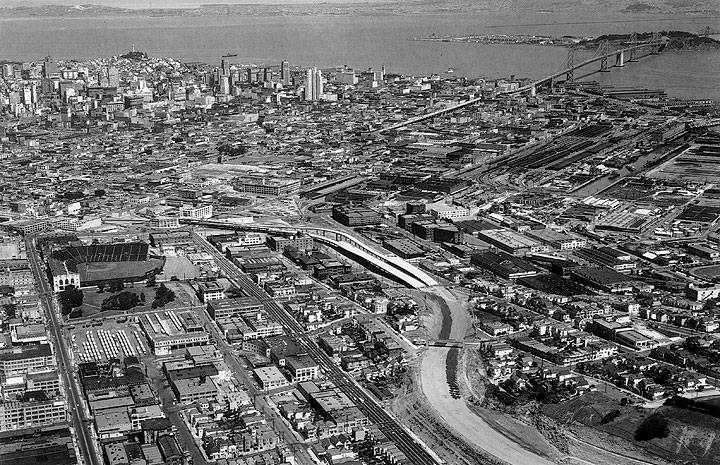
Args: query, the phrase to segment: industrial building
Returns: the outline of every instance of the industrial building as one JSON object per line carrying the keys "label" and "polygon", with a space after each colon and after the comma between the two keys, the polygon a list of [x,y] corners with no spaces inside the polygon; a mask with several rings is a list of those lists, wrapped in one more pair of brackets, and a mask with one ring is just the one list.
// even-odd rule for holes
{"label": "industrial building", "polygon": [[383,247],[402,258],[407,259],[418,258],[425,255],[425,251],[416,243],[411,240],[402,238],[403,239],[395,239],[385,240],[383,243]]}
{"label": "industrial building", "polygon": [[177,313],[173,311],[159,311],[142,315],[139,320],[140,325],[156,355],[167,355],[171,351],[193,346],[206,345],[209,341],[209,335],[193,312],[187,311]]}
{"label": "industrial building", "polygon": [[273,177],[240,177],[235,180],[233,184],[234,189],[239,192],[265,196],[279,197],[284,196],[290,196],[298,194],[301,185],[301,181],[296,179]]}
{"label": "industrial building", "polygon": [[532,230],[525,233],[528,236],[533,239],[549,246],[556,250],[564,251],[567,250],[574,250],[579,248],[583,248],[587,246],[587,240],[584,238],[561,232],[547,228],[546,229]]}
{"label": "industrial building", "polygon": [[309,250],[313,249],[314,243],[312,237],[300,234],[288,237],[268,235],[266,239],[266,243],[271,249],[282,253],[287,248],[293,248],[300,251]]}
{"label": "industrial building", "polygon": [[504,251],[517,256],[523,256],[529,253],[540,253],[549,251],[549,246],[543,244],[538,241],[508,229],[498,228],[479,231],[477,233],[478,238]]}
{"label": "industrial building", "polygon": [[366,207],[358,206],[341,205],[333,207],[332,212],[332,218],[346,226],[353,227],[379,224],[381,220],[380,215],[376,212]]}
{"label": "industrial building", "polygon": [[496,253],[489,251],[472,255],[471,260],[472,264],[478,266],[506,279],[516,279],[526,277],[535,276],[539,271],[538,269],[527,262],[519,258],[504,252],[500,252]]}
{"label": "industrial building", "polygon": [[632,290],[635,284],[632,280],[625,275],[607,267],[601,266],[579,267],[570,270],[570,275],[572,279],[595,288],[614,293],[624,292]]}

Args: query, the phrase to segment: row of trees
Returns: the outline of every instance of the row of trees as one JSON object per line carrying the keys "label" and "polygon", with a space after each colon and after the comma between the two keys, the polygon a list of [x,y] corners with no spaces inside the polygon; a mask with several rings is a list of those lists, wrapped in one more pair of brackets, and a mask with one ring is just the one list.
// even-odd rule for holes
{"label": "row of trees", "polygon": [[[125,311],[140,305],[145,305],[146,299],[144,291],[139,294],[129,291],[124,291],[106,298],[102,303],[101,308],[103,311],[114,310]],[[175,300],[176,297],[174,292],[162,283],[155,292],[155,297],[151,305],[152,308],[160,308]]]}
{"label": "row of trees", "polygon": [[122,278],[117,280],[113,280],[106,283],[104,282],[98,285],[98,291],[101,293],[106,291],[111,292],[115,292],[123,290],[125,286]]}
{"label": "row of trees", "polygon": [[166,287],[165,284],[161,284],[158,288],[156,292],[154,301],[152,303],[152,308],[156,308],[163,307],[167,304],[175,300],[176,297],[174,291]]}
{"label": "row of trees", "polygon": [[[104,299],[101,305],[101,311],[116,310],[123,311],[128,310],[140,305],[144,305],[146,301],[145,292],[137,293],[129,291],[123,291],[124,286],[123,280],[114,280],[109,282],[98,284],[98,291],[101,293],[106,291],[114,293],[121,291]],[[75,314],[70,317],[79,316],[80,312],[79,307],[83,305],[84,296],[81,290],[73,286],[68,286],[66,289],[58,294],[58,299],[61,309],[61,314],[66,315],[71,314],[75,308]],[[151,305],[154,308],[160,308],[175,300],[176,296],[174,292],[163,284],[156,289],[154,299]],[[147,281],[147,287],[155,287],[157,283],[153,274]],[[14,308],[11,309],[7,308],[5,313],[14,315]]]}
{"label": "row of trees", "polygon": [[713,417],[720,418],[720,406],[712,403],[704,402],[676,395],[669,398],[665,401],[665,405],[672,406],[705,414]]}
{"label": "row of trees", "polygon": [[58,296],[58,301],[60,305],[62,315],[69,315],[74,309],[79,307],[83,304],[84,296],[82,290],[73,286],[67,286]]}
{"label": "row of trees", "polygon": [[13,303],[3,304],[3,311],[7,319],[12,319],[16,317],[17,305]]}
{"label": "row of trees", "polygon": [[122,311],[130,309],[145,302],[145,294],[141,293],[139,296],[132,292],[124,291],[109,297],[104,300],[101,305],[101,309],[104,311],[111,310],[120,310]]}

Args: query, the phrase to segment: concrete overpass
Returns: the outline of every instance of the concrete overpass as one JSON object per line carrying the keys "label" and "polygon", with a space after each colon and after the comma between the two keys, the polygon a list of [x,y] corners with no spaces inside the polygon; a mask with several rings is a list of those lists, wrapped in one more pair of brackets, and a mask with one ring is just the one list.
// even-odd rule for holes
{"label": "concrete overpass", "polygon": [[416,266],[397,256],[376,249],[358,240],[350,234],[335,229],[309,226],[288,226],[273,224],[241,224],[219,220],[181,219],[181,223],[215,228],[250,231],[287,236],[302,233],[308,235],[318,242],[329,246],[349,256],[355,260],[364,262],[391,276],[409,287],[416,289],[438,285],[436,280]]}
{"label": "concrete overpass", "polygon": [[689,129],[700,129],[713,127],[720,126],[720,118],[716,118],[712,119],[705,119],[694,122],[691,122],[687,125]]}
{"label": "concrete overpass", "polygon": [[[629,55],[629,61],[636,61],[636,51],[643,49],[650,49],[650,54],[654,54],[660,51],[661,47],[659,42],[653,41],[605,52],[579,63],[570,66],[563,70],[535,81],[525,86],[513,90],[500,92],[495,96],[510,95],[522,93],[529,93],[534,96],[538,87],[547,84],[553,86],[556,78],[566,76],[569,80],[573,80],[575,70],[585,67],[596,62],[600,62],[600,72],[608,71],[608,59],[615,58],[615,67],[621,67],[625,66],[625,55]],[[485,97],[477,97],[425,114],[413,117],[402,122],[381,129],[375,132],[379,134],[394,130],[419,122],[447,114],[477,103],[485,99]]]}

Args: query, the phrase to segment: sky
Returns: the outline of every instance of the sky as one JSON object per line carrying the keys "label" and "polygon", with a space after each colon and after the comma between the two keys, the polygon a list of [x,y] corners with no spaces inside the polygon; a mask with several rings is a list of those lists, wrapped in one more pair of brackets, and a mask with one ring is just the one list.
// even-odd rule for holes
{"label": "sky", "polygon": [[322,3],[367,3],[371,0],[79,0],[0,0],[0,7],[32,6],[47,5],[60,5],[91,4],[107,6],[130,8],[173,8],[194,7],[204,4],[268,4],[272,5],[293,4]]}

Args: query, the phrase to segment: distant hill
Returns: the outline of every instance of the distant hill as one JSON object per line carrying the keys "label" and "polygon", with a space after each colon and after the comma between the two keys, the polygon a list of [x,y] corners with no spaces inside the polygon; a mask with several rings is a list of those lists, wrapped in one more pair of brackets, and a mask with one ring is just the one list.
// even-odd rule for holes
{"label": "distant hill", "polygon": [[249,15],[289,15],[300,12],[304,14],[373,14],[384,15],[407,14],[455,14],[489,12],[517,12],[520,21],[522,12],[540,12],[548,14],[556,13],[581,12],[591,14],[645,14],[649,13],[673,16],[682,15],[720,15],[720,2],[703,0],[550,0],[89,0],[88,4],[78,4],[70,0],[0,0],[0,17],[71,16],[163,15],[167,16],[228,14]]}
{"label": "distant hill", "polygon": [[[720,41],[712,38],[685,31],[661,31],[660,35],[666,38],[665,48],[673,50],[684,50],[720,49]],[[581,45],[590,46],[598,45],[602,42],[607,40],[612,43],[621,43],[625,44],[629,43],[630,38],[630,34],[607,34],[588,41],[582,42]],[[652,33],[638,33],[637,38],[638,42],[648,41],[652,39]]]}

